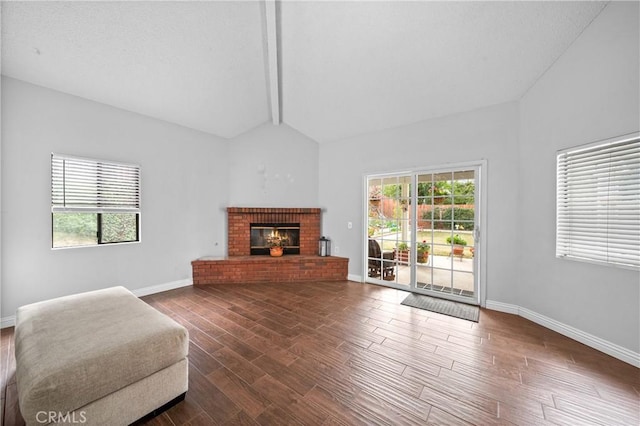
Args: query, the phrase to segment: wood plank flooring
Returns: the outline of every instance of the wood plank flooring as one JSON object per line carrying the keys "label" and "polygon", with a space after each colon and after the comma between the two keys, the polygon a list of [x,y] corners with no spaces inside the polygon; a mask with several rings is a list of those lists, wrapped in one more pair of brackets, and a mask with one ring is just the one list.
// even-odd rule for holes
{"label": "wood plank flooring", "polygon": [[[190,334],[189,390],[185,400],[159,416],[146,422],[150,425],[440,425],[489,424],[640,425],[640,370],[517,316],[482,309],[479,324],[400,305],[406,293],[394,289],[345,281],[335,282],[267,284],[189,287],[149,296],[142,299],[187,327]],[[13,329],[3,329],[0,336],[1,417],[5,426],[23,425],[17,403],[14,374]]]}

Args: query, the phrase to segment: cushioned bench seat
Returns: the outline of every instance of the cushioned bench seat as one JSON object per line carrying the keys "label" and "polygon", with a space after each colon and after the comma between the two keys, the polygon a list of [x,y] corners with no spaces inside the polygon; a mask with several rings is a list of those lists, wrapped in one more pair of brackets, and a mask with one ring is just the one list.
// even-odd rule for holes
{"label": "cushioned bench seat", "polygon": [[115,287],[108,289],[64,297],[20,307],[16,314],[15,345],[17,387],[21,412],[27,424],[43,424],[44,413],[59,413],[62,417],[74,412],[76,419],[86,419],[86,424],[127,425],[186,392],[188,372],[188,334],[185,328],[170,318],[149,306],[123,287]]}

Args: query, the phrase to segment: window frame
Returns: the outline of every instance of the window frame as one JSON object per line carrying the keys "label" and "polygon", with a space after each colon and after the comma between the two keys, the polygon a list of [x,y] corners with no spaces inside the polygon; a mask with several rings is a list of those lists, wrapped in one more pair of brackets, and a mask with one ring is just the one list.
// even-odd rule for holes
{"label": "window frame", "polygon": [[[634,133],[556,151],[556,258],[608,266],[624,269],[640,270],[640,256],[628,255],[625,260],[625,253],[640,253],[640,237],[624,238],[624,229],[630,225],[640,225],[640,186],[640,159],[635,158],[640,156],[640,132]],[[622,167],[622,177],[629,177],[631,189],[622,186],[620,167]],[[630,218],[619,219],[621,204]],[[609,223],[609,217],[617,214],[616,223]],[[611,161],[611,156],[624,157],[628,157]],[[606,250],[605,254],[600,254],[597,250]],[[603,191],[607,191],[604,196],[598,194]]]}
{"label": "window frame", "polygon": [[[51,153],[51,250],[118,245],[137,243],[141,242],[141,180],[140,165],[127,163],[61,154]],[[59,246],[55,246],[55,214],[81,213],[95,215],[96,232],[95,243]],[[103,241],[103,214],[130,214],[135,215],[135,239],[129,239],[118,241]],[[87,179],[92,181],[91,173],[73,170],[77,173],[67,172],[66,160],[91,168],[95,168],[95,182],[87,183]],[[71,189],[67,191],[74,184],[84,185],[80,196]],[[112,196],[104,194],[111,184]],[[118,169],[124,175],[130,174],[118,180]],[[113,195],[114,190],[119,195]],[[87,196],[87,190],[91,195]]]}

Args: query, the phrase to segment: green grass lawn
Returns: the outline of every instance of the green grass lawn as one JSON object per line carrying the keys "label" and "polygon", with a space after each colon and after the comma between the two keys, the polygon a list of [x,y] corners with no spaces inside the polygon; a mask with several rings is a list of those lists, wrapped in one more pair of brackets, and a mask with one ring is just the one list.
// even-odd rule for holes
{"label": "green grass lawn", "polygon": [[[432,242],[431,232],[422,231],[418,231],[417,236],[417,241],[425,241],[431,245],[430,255],[449,256],[451,251],[451,246],[447,243],[446,239],[451,236],[451,231],[433,231],[433,240]],[[464,239],[467,243],[464,253],[464,257],[471,258],[471,252],[469,248],[474,246],[474,242],[473,233],[467,232],[458,232],[459,236]],[[394,241],[384,240],[382,249],[385,251],[389,251],[394,249],[396,245]]]}

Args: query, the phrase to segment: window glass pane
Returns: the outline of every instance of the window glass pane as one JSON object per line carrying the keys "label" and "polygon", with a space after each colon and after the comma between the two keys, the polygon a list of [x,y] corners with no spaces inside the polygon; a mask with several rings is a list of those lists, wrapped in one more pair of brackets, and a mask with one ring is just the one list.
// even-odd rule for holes
{"label": "window glass pane", "polygon": [[433,197],[433,203],[437,206],[450,206],[451,204],[451,197],[447,196],[435,196],[437,197]]}
{"label": "window glass pane", "polygon": [[456,207],[446,209],[442,217],[448,220],[453,218],[454,229],[459,230],[473,230],[474,224],[474,208],[467,208],[463,206],[454,206]]}
{"label": "window glass pane", "polygon": [[473,195],[459,195],[454,197],[454,204],[460,206],[464,207],[473,208],[475,203],[475,199]]}
{"label": "window glass pane", "polygon": [[434,209],[432,205],[433,200],[429,198],[426,198],[423,204],[419,204],[418,207],[418,217],[425,220],[431,220],[433,219],[433,215]]}
{"label": "window glass pane", "polygon": [[133,213],[103,213],[101,217],[102,232],[101,235],[101,243],[129,242],[138,240],[137,231],[137,214]]}
{"label": "window glass pane", "polygon": [[381,187],[381,180],[379,179],[371,179],[370,181],[369,179],[368,190],[368,196],[369,200],[380,200],[382,196]]}
{"label": "window glass pane", "polygon": [[52,246],[55,248],[83,246],[88,245],[95,245],[98,243],[97,238],[97,213],[75,213],[53,213],[53,242]]}
{"label": "window glass pane", "polygon": [[400,196],[400,192],[401,188],[398,181],[396,177],[386,178],[382,180],[382,193],[384,197],[391,198],[396,198]]}
{"label": "window glass pane", "polygon": [[394,218],[399,219],[403,219],[405,218],[410,207],[410,199],[408,198],[400,198],[396,200],[395,201]]}

